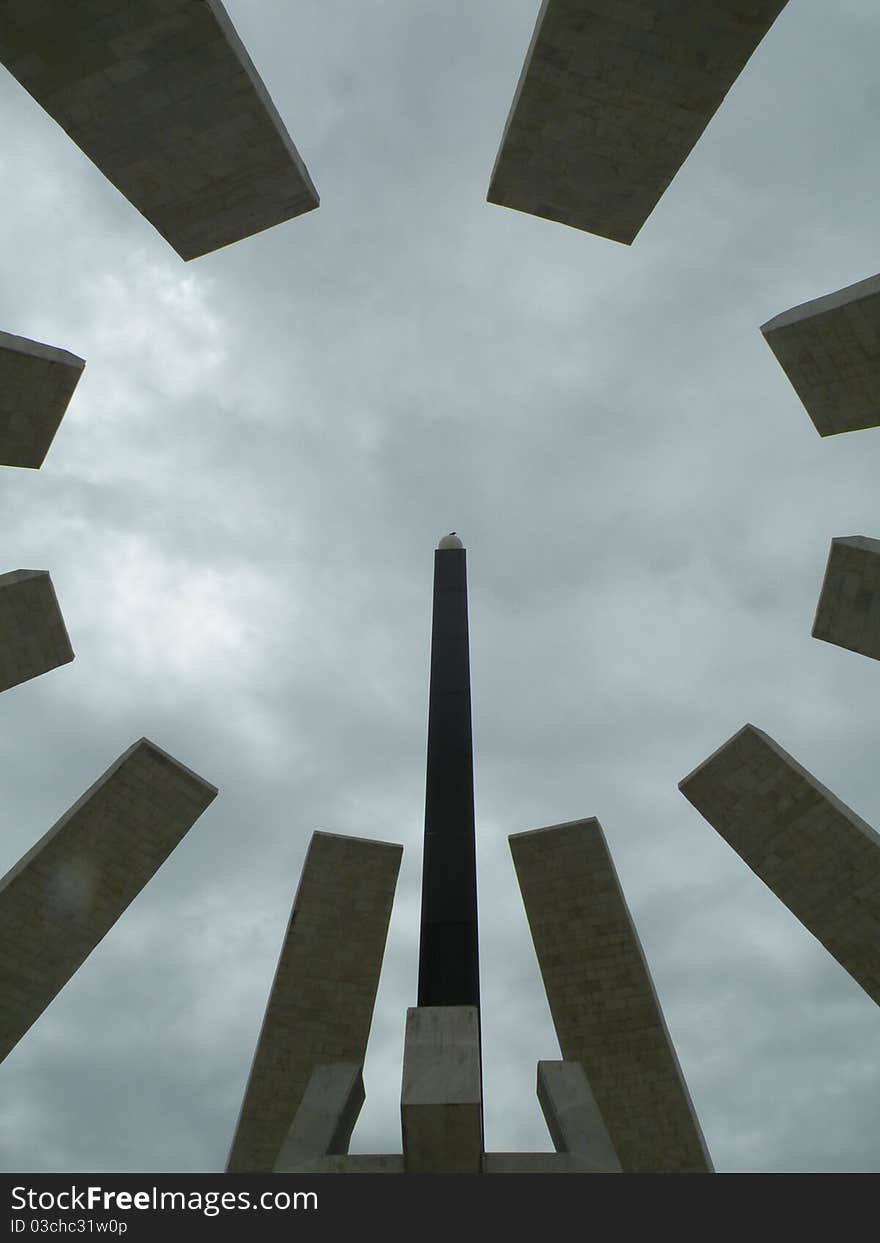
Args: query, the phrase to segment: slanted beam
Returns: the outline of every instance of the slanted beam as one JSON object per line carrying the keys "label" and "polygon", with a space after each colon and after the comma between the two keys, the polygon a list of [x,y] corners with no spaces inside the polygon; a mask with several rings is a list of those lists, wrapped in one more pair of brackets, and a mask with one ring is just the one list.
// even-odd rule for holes
{"label": "slanted beam", "polygon": [[84,360],[65,350],[0,331],[0,465],[38,469],[43,463],[85,366]]}
{"label": "slanted beam", "polygon": [[832,540],[812,632],[813,637],[880,661],[880,540],[858,536],[837,537]]}
{"label": "slanted beam", "polygon": [[785,311],[763,325],[761,331],[820,435],[827,436],[880,426],[880,274]]}
{"label": "slanted beam", "polygon": [[6,0],[0,20],[0,61],[106,176],[184,259],[192,259],[316,208],[319,199],[302,161],[220,0],[91,0],[86,4],[62,0]]}
{"label": "slanted beam", "polygon": [[0,881],[0,1060],[4,1059],[126,909],[217,794],[217,789],[145,738],[140,740],[120,756],[62,817]]}
{"label": "slanted beam", "polygon": [[748,723],[678,784],[682,793],[759,877],[879,1005],[880,996],[880,835],[825,787],[767,734]]}
{"label": "slanted beam", "polygon": [[365,1098],[361,1067],[353,1063],[338,1063],[317,1066],[311,1076],[299,1107],[275,1164],[275,1173],[296,1173],[303,1164],[325,1156],[347,1154],[351,1136]]}
{"label": "slanted beam", "polygon": [[72,661],[74,654],[48,571],[19,569],[0,575],[0,693]]}
{"label": "slanted beam", "polygon": [[312,835],[272,985],[227,1166],[230,1173],[271,1173],[316,1067],[340,1062],[362,1065],[364,1061],[402,851],[399,845],[317,832]]}
{"label": "slanted beam", "polygon": [[401,1099],[401,1113],[405,1167],[408,1173],[481,1173],[482,1115],[479,1019],[476,1006],[409,1007],[407,1017]]}
{"label": "slanted beam", "polygon": [[628,244],[632,242],[787,1],[783,0],[544,0],[513,101],[490,182],[487,200]]}
{"label": "slanted beam", "polygon": [[625,1172],[710,1172],[709,1156],[625,899],[599,821],[588,819],[510,836],[510,846],[550,1008],[564,1060],[581,1062],[622,1167]]}
{"label": "slanted beam", "polygon": [[580,1063],[561,1061],[539,1061],[537,1069],[537,1095],[557,1153],[573,1153],[586,1157],[609,1172],[621,1172],[621,1166],[603,1118],[592,1093],[584,1070]]}

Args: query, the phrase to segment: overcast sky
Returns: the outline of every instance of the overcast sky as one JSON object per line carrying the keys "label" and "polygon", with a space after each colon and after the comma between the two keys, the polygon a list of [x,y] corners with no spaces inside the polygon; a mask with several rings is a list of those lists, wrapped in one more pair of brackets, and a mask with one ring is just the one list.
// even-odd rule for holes
{"label": "overcast sky", "polygon": [[322,196],[318,211],[185,265],[12,78],[0,70],[0,329],[77,352],[88,365],[42,470],[0,470],[0,567],[50,570],[77,659],[0,698],[3,781],[1,875],[130,744],[145,735],[220,788],[220,796],[0,1069],[0,1169],[43,1171],[206,1171],[223,1169],[306,845],[315,829],[401,842],[406,847],[365,1071],[367,1097],[351,1150],[400,1152],[399,1089],[406,1006],[415,1004],[433,548],[453,528],[468,547],[482,965],[486,1139],[491,1150],[552,1148],[534,1092],[536,1060],[559,1057],[506,842],[508,834],[595,814],[606,833],[713,1159],[720,1171],[867,1171],[880,1169],[880,1011],[678,792],[676,783],[748,720],[763,729],[868,822],[880,827],[876,729],[880,667],[809,636],[831,537],[880,534],[877,501],[880,430],[820,439],[758,330],[774,314],[876,272],[880,17],[874,0],[791,0],[631,248],[484,202],[491,169],[539,5],[537,0],[232,0],[225,4]]}

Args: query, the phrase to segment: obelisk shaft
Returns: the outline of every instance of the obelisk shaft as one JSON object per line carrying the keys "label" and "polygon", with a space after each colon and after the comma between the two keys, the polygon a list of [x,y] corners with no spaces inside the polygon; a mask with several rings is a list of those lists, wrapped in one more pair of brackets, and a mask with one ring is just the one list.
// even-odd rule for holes
{"label": "obelisk shaft", "polygon": [[468,629],[466,558],[465,548],[440,548],[435,552],[425,821],[418,998],[418,1006],[479,1006],[479,978],[473,768]]}

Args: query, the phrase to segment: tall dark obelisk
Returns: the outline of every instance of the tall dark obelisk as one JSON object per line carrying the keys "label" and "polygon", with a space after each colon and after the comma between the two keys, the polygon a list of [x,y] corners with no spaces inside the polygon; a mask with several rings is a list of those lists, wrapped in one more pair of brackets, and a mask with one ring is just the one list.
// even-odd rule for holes
{"label": "tall dark obelisk", "polygon": [[435,551],[421,920],[418,996],[418,1007],[447,1006],[479,1006],[479,979],[476,865],[466,562],[466,551],[454,533],[443,538]]}

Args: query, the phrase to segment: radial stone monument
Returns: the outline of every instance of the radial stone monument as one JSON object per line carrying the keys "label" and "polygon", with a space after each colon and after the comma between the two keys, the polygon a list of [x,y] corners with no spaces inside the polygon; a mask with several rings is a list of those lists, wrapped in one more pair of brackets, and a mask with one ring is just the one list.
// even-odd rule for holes
{"label": "radial stone monument", "polygon": [[227,1168],[235,1173],[531,1173],[708,1172],[713,1169],[599,823],[590,820],[512,836],[511,848],[564,1061],[539,1061],[536,1090],[556,1152],[486,1153],[484,1140],[472,734],[465,549],[454,532],[442,539],[435,553],[418,998],[406,1015],[400,1106],[401,1153],[348,1154],[349,1140],[364,1099],[363,1065],[401,855],[401,846],[316,832],[311,840],[263,1021]]}

